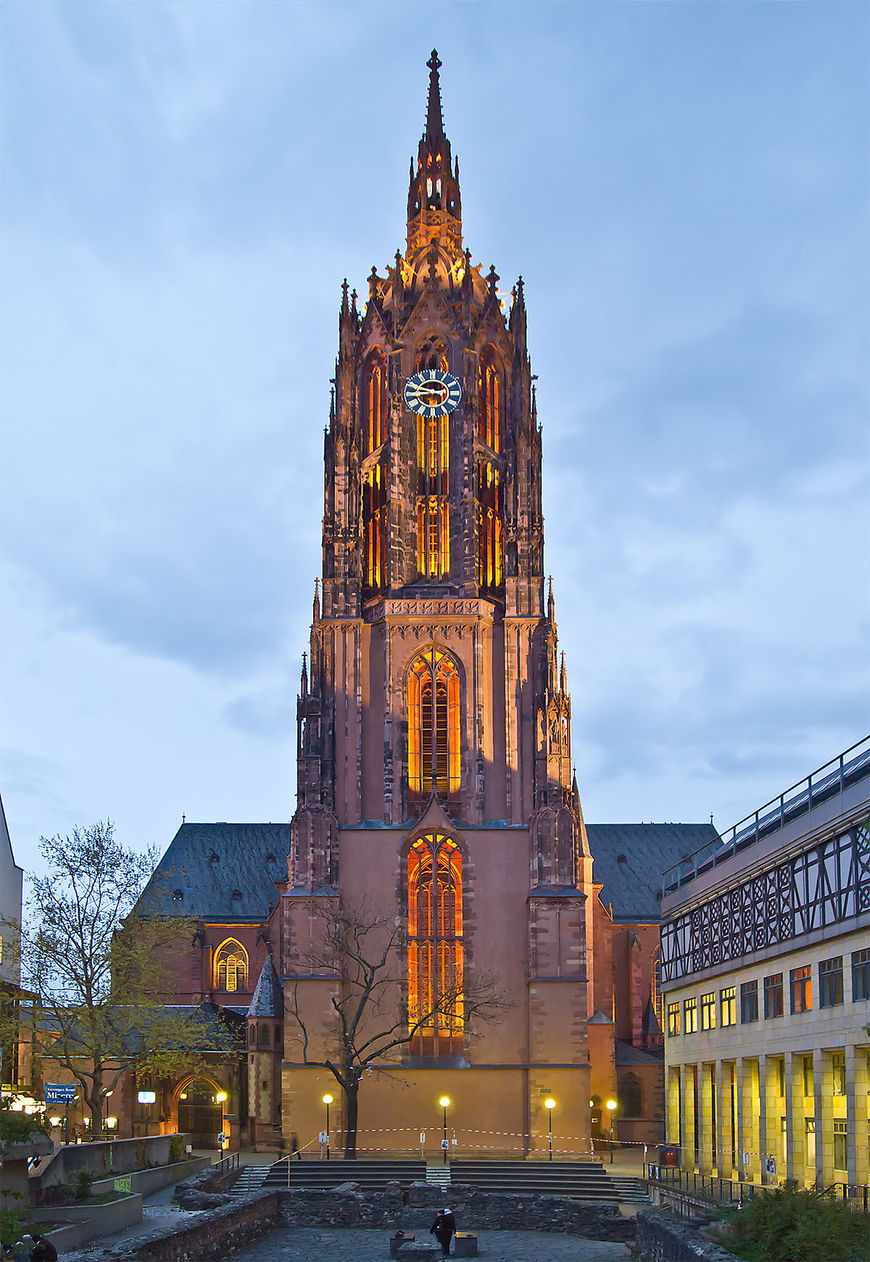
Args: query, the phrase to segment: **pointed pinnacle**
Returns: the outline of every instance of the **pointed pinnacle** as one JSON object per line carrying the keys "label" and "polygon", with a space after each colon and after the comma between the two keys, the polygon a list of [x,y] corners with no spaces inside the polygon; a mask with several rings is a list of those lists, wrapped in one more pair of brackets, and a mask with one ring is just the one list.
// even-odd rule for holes
{"label": "pointed pinnacle", "polygon": [[444,134],[438,70],[442,63],[438,57],[437,50],[433,49],[429,60],[426,64],[430,69],[430,77],[425,138],[430,141],[440,139]]}

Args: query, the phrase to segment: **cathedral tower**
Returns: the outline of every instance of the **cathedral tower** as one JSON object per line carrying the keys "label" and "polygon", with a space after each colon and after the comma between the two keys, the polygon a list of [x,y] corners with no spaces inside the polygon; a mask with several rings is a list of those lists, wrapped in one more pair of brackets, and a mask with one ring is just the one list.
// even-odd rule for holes
{"label": "cathedral tower", "polygon": [[[337,979],[325,974],[317,948],[319,912],[341,901],[395,914],[402,972],[382,1001],[402,1025],[425,1011],[447,976],[486,975],[512,1002],[498,1022],[467,1029],[460,1001],[452,1015],[435,1014],[360,1090],[360,1147],[410,1148],[427,1124],[440,1141],[438,1098],[447,1093],[461,1156],[487,1131],[504,1135],[504,1150],[546,1150],[545,1094],[558,1102],[552,1124],[578,1148],[590,1131],[586,988],[591,985],[591,861],[571,763],[571,701],[558,644],[552,587],[545,591],[540,431],[529,355],[523,279],[503,303],[494,267],[484,272],[463,243],[459,170],[443,125],[437,52],[431,53],[426,126],[410,171],[405,248],[382,273],[372,268],[364,301],[342,286],[337,357],[325,447],[322,583],[316,584],[310,642],[298,699],[297,806],[293,819],[289,879],[282,898],[282,968],[286,1009],[304,1012],[312,1058],[335,1038],[329,1017]],[[320,1129],[321,1095],[334,1086],[327,1072],[306,1065],[298,1029],[286,1022],[282,1112],[286,1134]]]}

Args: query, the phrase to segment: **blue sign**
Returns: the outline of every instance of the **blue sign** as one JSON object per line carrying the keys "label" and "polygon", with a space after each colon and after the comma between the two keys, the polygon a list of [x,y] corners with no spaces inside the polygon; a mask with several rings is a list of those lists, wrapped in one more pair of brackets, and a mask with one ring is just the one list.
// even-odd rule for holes
{"label": "blue sign", "polygon": [[45,1083],[45,1103],[64,1103],[74,1101],[76,1097],[77,1089],[77,1084],[57,1083]]}

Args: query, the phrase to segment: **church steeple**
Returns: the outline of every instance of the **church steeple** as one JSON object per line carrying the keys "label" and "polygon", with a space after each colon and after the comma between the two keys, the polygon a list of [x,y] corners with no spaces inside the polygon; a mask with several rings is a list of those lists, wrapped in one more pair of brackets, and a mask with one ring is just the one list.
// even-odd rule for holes
{"label": "church steeple", "polygon": [[415,255],[428,249],[431,243],[438,243],[451,266],[462,254],[461,210],[458,159],[453,167],[450,142],[444,131],[439,74],[441,63],[434,48],[427,64],[430,71],[426,127],[419,144],[416,170],[412,158],[411,167],[407,222],[407,259],[411,263]]}

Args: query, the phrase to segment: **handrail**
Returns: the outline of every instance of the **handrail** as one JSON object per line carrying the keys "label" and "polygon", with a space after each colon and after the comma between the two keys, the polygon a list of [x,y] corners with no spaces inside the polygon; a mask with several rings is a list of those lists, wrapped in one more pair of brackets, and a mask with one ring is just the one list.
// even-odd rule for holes
{"label": "handrail", "polygon": [[662,877],[661,893],[664,897],[731,856],[781,828],[787,823],[805,813],[823,801],[842,792],[844,788],[870,774],[870,736],[867,736],[751,814],[741,820],[725,833],[689,854],[666,870]]}

